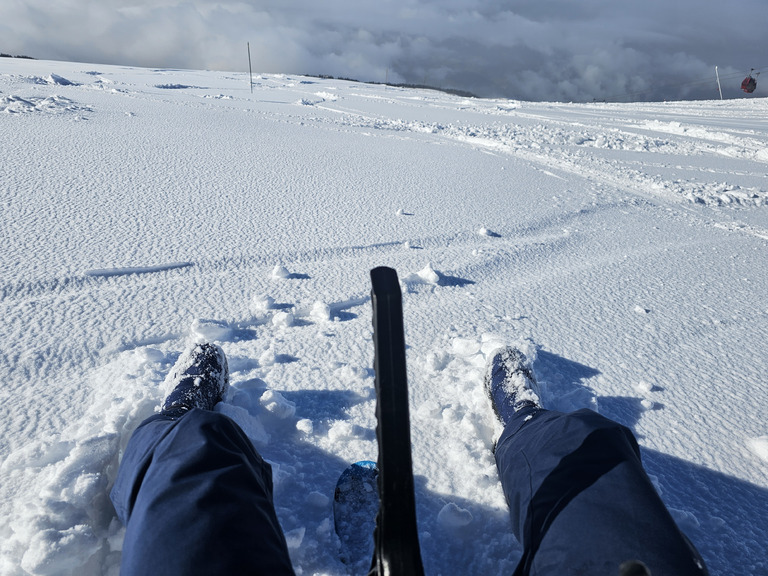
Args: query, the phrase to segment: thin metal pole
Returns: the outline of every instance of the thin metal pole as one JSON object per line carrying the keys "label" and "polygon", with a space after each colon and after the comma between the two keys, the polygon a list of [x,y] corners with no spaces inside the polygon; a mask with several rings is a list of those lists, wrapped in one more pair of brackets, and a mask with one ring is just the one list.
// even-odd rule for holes
{"label": "thin metal pole", "polygon": [[251,62],[250,45],[248,41],[247,46],[248,50],[249,70],[250,85],[250,89],[251,95],[253,92],[253,88],[252,69]]}
{"label": "thin metal pole", "polygon": [[720,99],[723,100],[723,98],[721,86],[719,76],[718,68],[719,67],[715,66],[717,82],[720,95]]}

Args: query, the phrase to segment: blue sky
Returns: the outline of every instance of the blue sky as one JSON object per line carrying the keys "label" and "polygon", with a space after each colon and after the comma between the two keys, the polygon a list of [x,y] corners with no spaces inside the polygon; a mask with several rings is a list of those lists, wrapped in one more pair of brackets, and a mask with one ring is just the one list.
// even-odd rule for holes
{"label": "blue sky", "polygon": [[714,67],[718,64],[726,97],[740,97],[739,84],[750,68],[768,69],[767,31],[768,3],[763,0],[517,0],[513,2],[482,0],[267,0],[261,1],[155,0],[0,0],[0,52],[29,55],[37,58],[111,64],[227,70],[247,70],[246,42],[250,42],[255,72],[323,74],[372,81],[419,83],[466,90],[480,96],[538,100],[590,101],[594,99],[631,100],[718,98]]}

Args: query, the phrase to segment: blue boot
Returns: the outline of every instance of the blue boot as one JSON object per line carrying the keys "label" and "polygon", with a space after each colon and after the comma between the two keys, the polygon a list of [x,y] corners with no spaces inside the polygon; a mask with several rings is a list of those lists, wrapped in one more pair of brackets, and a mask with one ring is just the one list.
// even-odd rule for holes
{"label": "blue boot", "polygon": [[217,345],[205,343],[195,345],[189,350],[182,354],[165,380],[165,386],[166,396],[161,410],[162,414],[176,418],[194,408],[212,410],[217,403],[222,400],[229,386],[228,364],[223,350]]}
{"label": "blue boot", "polygon": [[494,352],[487,364],[484,382],[487,394],[491,400],[496,415],[504,425],[508,424],[516,412],[524,408],[541,409],[539,389],[528,360],[521,351],[513,347],[505,347]]}

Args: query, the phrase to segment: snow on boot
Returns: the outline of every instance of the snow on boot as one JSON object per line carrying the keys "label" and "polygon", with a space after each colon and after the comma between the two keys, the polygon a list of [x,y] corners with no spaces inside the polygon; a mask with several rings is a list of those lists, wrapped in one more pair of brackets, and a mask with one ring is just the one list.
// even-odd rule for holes
{"label": "snow on boot", "polygon": [[513,347],[506,347],[498,350],[492,354],[487,364],[484,381],[487,394],[490,398],[495,412],[500,421],[506,425],[511,419],[514,413],[525,407],[541,408],[539,389],[528,360],[521,351]]}
{"label": "snow on boot", "polygon": [[204,343],[194,345],[191,349],[182,354],[168,375],[165,380],[165,390],[166,396],[160,413],[174,417],[178,417],[194,408],[210,410],[224,397],[229,385],[229,377],[227,360],[223,350],[215,344]]}

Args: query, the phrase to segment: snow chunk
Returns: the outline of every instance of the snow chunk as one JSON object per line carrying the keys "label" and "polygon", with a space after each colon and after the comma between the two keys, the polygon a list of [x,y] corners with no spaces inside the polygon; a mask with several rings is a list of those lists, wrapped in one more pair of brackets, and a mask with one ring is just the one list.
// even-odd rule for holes
{"label": "snow chunk", "polygon": [[325,100],[330,101],[335,101],[339,98],[338,97],[337,95],[332,93],[322,91],[320,92],[316,92],[315,95],[316,96]]}
{"label": "snow chunk", "polygon": [[747,445],[751,451],[764,461],[768,463],[768,435],[764,435],[756,438],[748,438],[746,441]]}
{"label": "snow chunk", "polygon": [[63,77],[53,73],[46,78],[46,82],[50,84],[64,86],[74,86],[78,84]]}
{"label": "snow chunk", "polygon": [[261,293],[253,296],[250,303],[250,309],[252,313],[257,313],[269,310],[274,308],[275,302],[274,298],[265,293]]}
{"label": "snow chunk", "polygon": [[637,393],[643,394],[647,394],[651,392],[653,388],[652,384],[644,381],[640,381],[640,382],[636,384],[634,388]]}
{"label": "snow chunk", "polygon": [[331,309],[329,305],[322,301],[316,301],[313,305],[310,313],[310,317],[315,321],[320,322],[329,321],[331,318]]}
{"label": "snow chunk", "polygon": [[284,311],[280,311],[273,316],[272,321],[273,326],[278,327],[290,327],[294,324],[295,318],[293,314],[289,312]]}
{"label": "snow chunk", "polygon": [[402,279],[402,282],[406,284],[423,284],[438,285],[440,280],[440,274],[434,270],[431,264],[427,264],[423,269],[416,273],[408,275]]}
{"label": "snow chunk", "polygon": [[250,440],[255,443],[266,444],[270,441],[270,435],[260,420],[252,416],[246,408],[225,402],[221,402],[216,406],[215,410],[233,419],[239,426]]}
{"label": "snow chunk", "polygon": [[431,264],[427,264],[427,266],[418,272],[418,276],[426,283],[433,284],[438,284],[440,278],[437,272],[432,268]]}
{"label": "snow chunk", "polygon": [[644,399],[641,401],[641,405],[645,411],[654,409],[655,405],[656,404],[652,401],[648,399]]}
{"label": "snow chunk", "polygon": [[483,236],[493,238],[499,238],[501,234],[494,232],[487,228],[483,227],[482,227],[478,229],[477,234]]}
{"label": "snow chunk", "polygon": [[295,415],[296,409],[295,403],[292,402],[284,398],[279,392],[272,390],[267,390],[260,398],[260,403],[265,409],[281,419],[286,419]]}
{"label": "snow chunk", "polygon": [[310,435],[313,433],[314,428],[312,420],[308,419],[300,419],[296,424],[297,429],[305,434]]}
{"label": "snow chunk", "polygon": [[636,392],[644,397],[640,403],[643,409],[647,411],[649,410],[653,410],[656,406],[655,402],[650,399],[649,397],[652,392],[654,387],[653,384],[645,381],[641,381],[635,385],[634,389]]}
{"label": "snow chunk", "polygon": [[55,95],[44,98],[38,97],[30,97],[24,98],[12,95],[10,96],[0,96],[0,112],[9,114],[26,113],[48,113],[52,114],[80,112],[85,111],[89,112],[92,111],[89,107],[80,105],[67,98]]}
{"label": "snow chunk", "polygon": [[473,518],[472,514],[467,510],[461,508],[454,503],[447,503],[440,511],[437,516],[438,522],[443,528],[454,529],[466,526],[472,522]]}
{"label": "snow chunk", "polygon": [[224,322],[210,319],[195,319],[192,323],[190,330],[190,334],[194,342],[201,342],[226,341],[230,339],[232,335],[232,328]]}
{"label": "snow chunk", "polygon": [[364,434],[364,430],[361,427],[346,421],[336,421],[328,431],[328,437],[333,441],[348,440],[360,437]]}
{"label": "snow chunk", "polygon": [[272,279],[285,279],[290,277],[290,272],[284,266],[280,265],[276,265],[272,271],[271,275]]}

